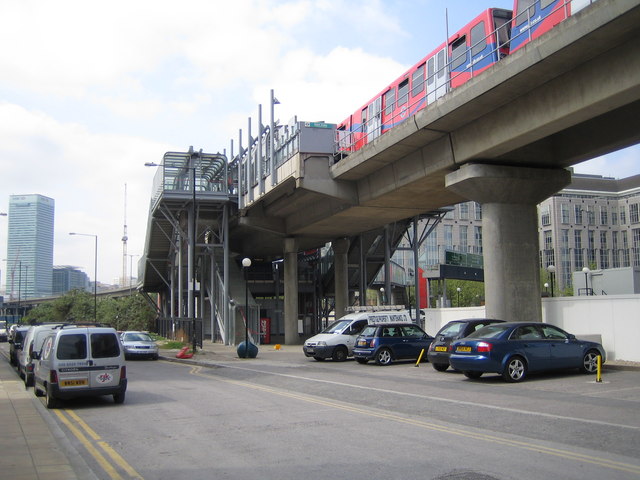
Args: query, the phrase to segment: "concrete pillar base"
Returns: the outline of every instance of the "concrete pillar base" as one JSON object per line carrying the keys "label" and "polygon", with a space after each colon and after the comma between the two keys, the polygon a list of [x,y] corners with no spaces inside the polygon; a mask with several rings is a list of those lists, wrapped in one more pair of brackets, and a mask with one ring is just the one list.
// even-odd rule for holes
{"label": "concrete pillar base", "polygon": [[345,315],[348,304],[348,260],[349,238],[342,238],[333,241],[332,246],[334,254],[335,302],[335,319],[338,319]]}
{"label": "concrete pillar base", "polygon": [[571,177],[569,170],[559,169],[544,169],[476,164],[469,164],[448,175],[445,180],[447,188],[464,197],[482,204],[483,246],[486,311],[487,317],[513,321],[542,321],[540,279],[537,204],[570,183]]}
{"label": "concrete pillar base", "polygon": [[286,238],[284,241],[284,328],[285,338],[284,343],[288,345],[293,345],[300,344],[301,340],[298,331],[298,283],[297,240],[294,238]]}

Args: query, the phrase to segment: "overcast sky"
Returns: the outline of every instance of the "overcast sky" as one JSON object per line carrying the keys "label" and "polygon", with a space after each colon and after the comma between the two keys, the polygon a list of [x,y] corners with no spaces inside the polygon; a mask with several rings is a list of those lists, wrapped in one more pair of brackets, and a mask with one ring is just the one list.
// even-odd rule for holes
{"label": "overcast sky", "polygon": [[[446,38],[445,6],[448,10],[449,31],[457,30],[487,6],[512,8],[512,0],[386,0],[382,1],[312,0],[236,0],[231,2],[123,0],[100,3],[83,0],[0,0],[0,212],[7,212],[9,195],[38,193],[55,199],[54,265],[78,265],[93,279],[93,239],[67,235],[71,232],[98,234],[98,280],[110,284],[122,274],[122,239],[125,221],[125,183],[127,191],[128,254],[140,255],[143,251],[154,168],[144,168],[144,162],[160,162],[165,151],[187,151],[190,145],[209,153],[222,152],[247,124],[247,117],[257,118],[257,104],[268,106],[270,88],[281,102],[276,108],[276,117],[285,123],[296,114],[300,120],[338,123]],[[630,149],[576,166],[576,171],[622,178],[640,173],[637,149]],[[0,253],[6,259],[6,217],[0,217]],[[1,264],[4,285],[6,263]]]}

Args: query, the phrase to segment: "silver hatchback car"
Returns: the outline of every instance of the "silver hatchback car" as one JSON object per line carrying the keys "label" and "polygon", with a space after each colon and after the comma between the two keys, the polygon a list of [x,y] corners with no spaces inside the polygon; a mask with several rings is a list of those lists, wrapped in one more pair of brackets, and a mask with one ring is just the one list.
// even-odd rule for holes
{"label": "silver hatchback car", "polygon": [[158,360],[158,346],[154,340],[150,336],[148,332],[136,331],[126,331],[121,334],[121,340],[124,350],[125,358],[129,359],[138,358],[150,358],[154,360]]}

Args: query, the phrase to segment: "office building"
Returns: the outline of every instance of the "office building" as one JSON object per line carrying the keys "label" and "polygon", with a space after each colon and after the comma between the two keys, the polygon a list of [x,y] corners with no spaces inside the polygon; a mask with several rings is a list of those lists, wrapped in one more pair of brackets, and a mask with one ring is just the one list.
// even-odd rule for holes
{"label": "office building", "polygon": [[77,267],[64,265],[66,266],[53,266],[53,295],[63,295],[72,290],[79,290],[91,292],[93,291],[88,275]]}
{"label": "office building", "polygon": [[7,296],[12,300],[46,297],[52,294],[53,251],[54,233],[54,217],[55,203],[53,199],[37,194],[11,195],[9,199],[6,280]]}

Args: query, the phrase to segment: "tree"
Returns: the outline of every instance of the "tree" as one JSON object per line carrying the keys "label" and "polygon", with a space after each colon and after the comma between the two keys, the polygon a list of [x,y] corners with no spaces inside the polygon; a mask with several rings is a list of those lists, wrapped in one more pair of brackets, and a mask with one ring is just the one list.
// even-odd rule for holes
{"label": "tree", "polygon": [[[156,312],[141,295],[137,294],[118,298],[110,298],[100,299],[97,303],[97,321],[120,330],[154,330],[155,324]],[[94,298],[91,293],[79,290],[73,290],[50,302],[43,303],[32,309],[24,317],[23,322],[30,323],[53,322],[67,323],[88,322],[94,322]]]}

